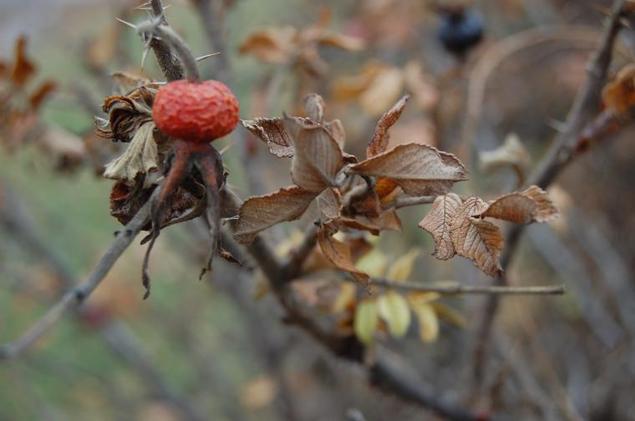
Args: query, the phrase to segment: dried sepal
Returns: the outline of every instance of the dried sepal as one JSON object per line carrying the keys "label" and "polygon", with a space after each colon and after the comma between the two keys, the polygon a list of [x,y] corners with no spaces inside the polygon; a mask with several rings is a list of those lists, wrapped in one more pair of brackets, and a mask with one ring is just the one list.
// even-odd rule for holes
{"label": "dried sepal", "polygon": [[470,197],[464,201],[458,210],[450,228],[450,234],[456,253],[471,260],[485,273],[491,276],[498,276],[502,271],[499,260],[500,253],[502,249],[504,240],[500,228],[492,223],[475,217],[487,209],[488,204],[478,197]]}
{"label": "dried sepal", "polygon": [[435,200],[429,212],[419,223],[419,227],[425,230],[431,234],[435,243],[435,249],[433,255],[440,260],[446,260],[451,258],[456,254],[450,233],[451,226],[462,203],[461,198],[452,192],[442,196],[438,196]]}
{"label": "dried sepal", "polygon": [[351,166],[352,171],[361,175],[384,177],[393,181],[403,189],[404,193],[415,196],[438,195],[447,193],[454,183],[467,179],[465,168],[458,158],[451,154],[440,151],[431,146],[413,143],[401,145],[359,163]]}
{"label": "dried sepal", "polygon": [[139,128],[146,123],[152,121],[152,106],[156,92],[155,88],[143,86],[131,91],[128,95],[111,96],[106,98],[103,105],[103,110],[108,114],[108,118],[105,124],[98,125],[97,130],[98,135],[106,139],[113,141],[130,142]]}
{"label": "dried sepal", "polygon": [[[107,178],[120,180],[134,181],[140,173],[145,175],[158,169],[160,164],[157,144],[154,139],[155,124],[152,122],[147,122],[138,128],[127,148],[123,154],[106,165],[103,175]],[[148,176],[144,178],[148,181]]]}
{"label": "dried sepal", "polygon": [[279,223],[298,219],[306,210],[311,203],[315,198],[317,194],[305,190],[297,186],[291,186],[266,195],[252,197],[245,201],[238,211],[238,218],[234,223],[234,236],[237,241],[241,243],[249,243],[253,241],[255,237],[259,232]]}

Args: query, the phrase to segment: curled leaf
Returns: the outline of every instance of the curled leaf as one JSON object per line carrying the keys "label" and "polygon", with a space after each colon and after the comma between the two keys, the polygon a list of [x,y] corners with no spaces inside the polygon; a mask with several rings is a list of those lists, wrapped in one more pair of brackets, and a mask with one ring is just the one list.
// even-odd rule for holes
{"label": "curled leaf", "polygon": [[462,163],[454,155],[438,150],[431,146],[411,143],[401,145],[352,166],[351,170],[361,175],[384,177],[390,179],[400,186],[406,194],[420,196],[446,194],[454,183],[466,179],[466,171]]}
{"label": "curled leaf", "polygon": [[620,70],[614,79],[606,85],[602,93],[602,97],[605,104],[616,113],[619,114],[625,113],[635,105],[635,64],[629,64]]}
{"label": "curled leaf", "polygon": [[239,210],[238,220],[234,222],[234,236],[239,243],[250,243],[260,231],[282,222],[296,220],[303,214],[316,196],[316,194],[305,190],[296,186],[291,186],[266,195],[252,197],[245,201]]}
{"label": "curled leaf", "polygon": [[488,207],[481,213],[474,215],[482,218],[489,217],[508,221],[520,224],[526,224],[534,222],[546,222],[558,216],[558,211],[546,192],[537,186],[531,186],[525,190],[520,192],[514,192],[500,197],[490,202]]}
{"label": "curled leaf", "polygon": [[377,329],[379,322],[379,316],[376,301],[367,299],[359,302],[356,307],[354,325],[354,330],[357,337],[361,342],[368,345],[372,342],[374,334]]}
{"label": "curled leaf", "polygon": [[404,96],[386,112],[382,115],[377,124],[372,138],[368,145],[366,152],[366,156],[369,158],[377,155],[386,151],[390,138],[389,133],[389,129],[397,122],[401,115],[409,98],[409,95]]}
{"label": "curled leaf", "polygon": [[519,137],[514,134],[509,134],[506,138],[503,144],[494,150],[482,152],[479,155],[480,166],[482,171],[489,172],[501,167],[512,166],[518,175],[521,184],[523,182],[527,169],[529,168],[531,159],[529,153],[525,147],[521,142]]}
{"label": "curled leaf", "polygon": [[488,206],[483,200],[477,197],[471,197],[466,199],[458,210],[449,230],[456,253],[471,260],[485,273],[491,276],[498,276],[503,271],[498,260],[503,246],[503,237],[499,228],[490,222],[474,217],[485,211]]}
{"label": "curled leaf", "polygon": [[384,321],[385,321],[392,336],[397,337],[402,337],[407,331],[411,321],[411,313],[406,299],[401,294],[391,290],[380,296],[377,300],[377,305],[379,314]]}
{"label": "curled leaf", "polygon": [[318,243],[324,255],[336,268],[349,273],[359,282],[367,283],[370,277],[365,273],[356,268],[353,259],[351,249],[349,245],[334,238],[326,227],[318,231]]}
{"label": "curled leaf", "polygon": [[242,125],[254,135],[266,143],[270,153],[275,156],[288,158],[294,156],[294,149],[292,140],[285,127],[283,119],[279,118],[258,118],[251,120],[242,120]]}
{"label": "curled leaf", "polygon": [[318,193],[329,187],[336,186],[336,176],[344,164],[343,154],[340,146],[330,133],[321,125],[306,119],[286,117],[285,124],[292,137],[295,149],[295,154],[293,158],[291,173],[294,183],[306,190]]}
{"label": "curled leaf", "polygon": [[450,233],[451,225],[460,207],[462,202],[460,197],[452,192],[447,194],[437,197],[428,213],[419,223],[419,227],[429,232],[433,237],[435,244],[435,250],[433,255],[440,260],[446,260],[451,258],[456,254]]}

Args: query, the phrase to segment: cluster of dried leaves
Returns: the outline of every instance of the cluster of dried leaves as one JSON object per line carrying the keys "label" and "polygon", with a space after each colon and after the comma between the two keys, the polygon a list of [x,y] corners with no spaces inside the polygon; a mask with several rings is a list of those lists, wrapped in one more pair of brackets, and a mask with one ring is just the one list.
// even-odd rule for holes
{"label": "cluster of dried leaves", "polygon": [[435,199],[431,211],[420,223],[420,227],[431,233],[436,243],[436,257],[445,260],[457,254],[471,259],[484,273],[494,276],[501,270],[498,260],[503,240],[500,229],[484,218],[494,218],[522,224],[547,221],[558,214],[544,191],[534,186],[524,191],[509,194],[489,202],[476,197],[463,199],[449,191],[455,183],[467,179],[465,168],[456,156],[427,145],[407,142],[388,150],[389,130],[402,113],[408,98],[404,97],[381,117],[367,148],[366,158],[361,161],[343,151],[345,136],[340,120],[324,121],[324,101],[317,94],[307,97],[305,106],[308,117],[261,118],[242,122],[245,127],[267,144],[270,153],[279,158],[291,158],[291,178],[294,184],[267,195],[250,198],[244,203],[234,224],[236,240],[245,243],[251,242],[257,233],[281,222],[296,220],[315,202],[320,213],[318,239],[322,253],[340,269],[348,272],[358,280],[367,281],[369,276],[353,267],[347,245],[332,236],[337,232],[365,231],[376,235],[385,230],[399,230],[401,225],[396,209],[401,198],[408,197]]}
{"label": "cluster of dried leaves", "polygon": [[297,67],[312,76],[317,77],[324,76],[329,66],[320,55],[319,47],[332,47],[348,51],[358,51],[364,48],[364,42],[359,38],[338,34],[327,29],[331,19],[331,15],[328,9],[323,9],[318,21],[314,24],[300,30],[292,26],[276,27],[271,27],[256,31],[248,36],[239,49],[240,53],[252,55],[262,62],[293,67]]}

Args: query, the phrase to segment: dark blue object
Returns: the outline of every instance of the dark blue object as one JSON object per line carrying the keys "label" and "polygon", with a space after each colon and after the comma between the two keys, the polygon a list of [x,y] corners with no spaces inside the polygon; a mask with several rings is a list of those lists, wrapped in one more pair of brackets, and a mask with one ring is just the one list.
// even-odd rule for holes
{"label": "dark blue object", "polygon": [[477,12],[471,9],[461,9],[452,11],[442,12],[440,26],[438,30],[438,38],[447,50],[457,55],[463,55],[471,48],[480,42],[483,36],[483,29],[484,25],[482,16]]}

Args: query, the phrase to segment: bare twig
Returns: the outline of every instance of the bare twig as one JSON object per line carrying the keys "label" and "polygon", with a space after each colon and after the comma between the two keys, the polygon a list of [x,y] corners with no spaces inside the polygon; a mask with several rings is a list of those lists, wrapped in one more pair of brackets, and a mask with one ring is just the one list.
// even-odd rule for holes
{"label": "bare twig", "polygon": [[[181,79],[184,77],[184,70],[182,65],[177,57],[173,55],[169,45],[164,41],[158,38],[152,38],[149,45],[152,48],[158,63],[163,73],[169,81]],[[164,9],[161,0],[152,0],[151,3],[152,12],[155,17],[161,19],[161,22],[167,25],[167,21],[163,12]]]}
{"label": "bare twig", "polygon": [[419,292],[434,292],[447,295],[468,294],[503,295],[561,295],[565,293],[565,288],[562,286],[520,286],[516,287],[510,286],[474,286],[462,285],[457,283],[437,284],[424,285],[420,284],[403,282],[398,282],[377,278],[372,278],[370,285],[374,285],[379,287],[404,291]]}
{"label": "bare twig", "polygon": [[[118,233],[116,238],[100,260],[85,282],[73,288],[64,294],[56,304],[47,311],[45,315],[29,328],[20,338],[12,342],[0,346],[0,360],[15,358],[24,352],[58,322],[67,311],[77,307],[85,301],[88,296],[95,290],[108,273],[117,260],[130,245],[141,229],[148,223],[150,216],[150,206],[152,199],[144,205],[130,222]],[[158,188],[152,197],[158,195]]]}
{"label": "bare twig", "polygon": [[[624,12],[625,0],[615,0],[600,46],[589,62],[587,80],[578,93],[570,110],[564,130],[558,135],[550,149],[529,178],[527,185],[535,184],[543,188],[548,187],[562,170],[570,161],[582,132],[597,112],[600,104],[601,91],[606,82],[614,46],[619,32],[622,27],[622,20]],[[484,317],[477,331],[477,342],[474,349],[474,360],[473,379],[475,383],[475,390],[479,389],[482,381],[488,343],[491,331],[491,327],[498,309],[498,296],[491,296],[486,303]],[[524,225],[515,225],[506,235],[506,248],[500,261],[504,270],[508,267],[517,248],[519,240],[524,229]],[[499,286],[506,283],[505,276],[499,276],[496,281]]]}

